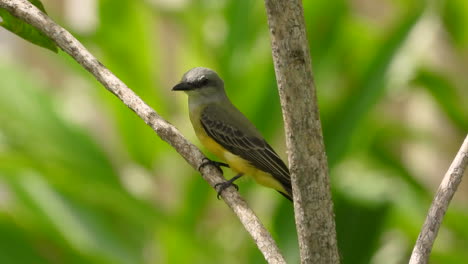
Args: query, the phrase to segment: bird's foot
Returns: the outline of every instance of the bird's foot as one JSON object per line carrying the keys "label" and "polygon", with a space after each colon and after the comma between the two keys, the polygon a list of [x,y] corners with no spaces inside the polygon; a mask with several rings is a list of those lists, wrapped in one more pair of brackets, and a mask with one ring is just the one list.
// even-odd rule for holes
{"label": "bird's foot", "polygon": [[229,165],[225,163],[221,162],[213,161],[207,158],[203,158],[202,163],[199,165],[198,170],[199,171],[201,171],[202,168],[207,165],[212,165],[216,167],[221,173],[222,175],[223,173],[221,166],[225,167],[229,167]]}
{"label": "bird's foot", "polygon": [[231,186],[232,186],[238,190],[240,190],[239,189],[238,185],[234,183],[234,181],[241,177],[244,174],[239,174],[228,180],[227,181],[215,184],[215,189],[217,189],[217,198],[219,201],[221,193],[227,188]]}

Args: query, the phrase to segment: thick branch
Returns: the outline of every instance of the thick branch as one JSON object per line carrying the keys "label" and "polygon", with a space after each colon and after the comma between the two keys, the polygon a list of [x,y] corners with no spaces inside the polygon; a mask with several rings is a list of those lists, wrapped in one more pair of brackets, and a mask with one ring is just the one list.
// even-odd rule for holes
{"label": "thick branch", "polygon": [[432,203],[427,216],[425,222],[419,235],[412,253],[409,264],[424,264],[428,262],[432,247],[445,214],[451,200],[454,195],[468,165],[468,135],[467,135],[460,149],[445,175],[439,187],[436,195]]}
{"label": "thick branch", "polygon": [[[185,139],[177,129],[160,116],[121,81],[104,66],[77,40],[67,31],[52,21],[49,17],[25,0],[0,0],[0,8],[6,9],[13,15],[36,27],[53,40],[54,40],[59,47],[71,56],[97,79],[108,90],[116,96],[128,107],[133,111],[147,124],[157,133],[159,137],[171,145],[193,168],[197,168],[202,163],[204,156],[198,148]],[[273,239],[254,213],[234,188],[227,188],[221,195],[223,199],[238,217],[246,229],[250,234],[263,254],[266,260],[270,263],[286,263]],[[218,170],[212,166],[204,166],[201,172],[204,179],[213,187],[217,183],[223,182],[224,179]]]}
{"label": "thick branch", "polygon": [[329,183],[327,161],[323,141],[312,71],[301,0],[265,0],[271,39],[272,50],[286,132],[286,140],[292,181],[296,222],[302,263],[339,263],[339,258],[337,247],[334,216]]}

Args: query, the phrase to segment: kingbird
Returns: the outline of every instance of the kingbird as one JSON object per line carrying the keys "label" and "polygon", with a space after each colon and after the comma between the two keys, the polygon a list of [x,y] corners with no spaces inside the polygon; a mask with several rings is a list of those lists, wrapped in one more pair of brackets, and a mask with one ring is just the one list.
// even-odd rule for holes
{"label": "kingbird", "polygon": [[224,183],[219,184],[218,195],[226,188],[232,185],[238,188],[233,182],[245,174],[252,176],[257,183],[275,189],[288,199],[292,201],[292,190],[289,169],[278,155],[262,136],[258,130],[231,102],[226,94],[223,81],[214,70],[198,67],[190,70],[183,75],[181,82],[172,88],[173,91],[184,91],[188,95],[189,111],[190,119],[197,137],[206,148],[226,163],[208,161],[212,164],[228,166],[238,174]]}

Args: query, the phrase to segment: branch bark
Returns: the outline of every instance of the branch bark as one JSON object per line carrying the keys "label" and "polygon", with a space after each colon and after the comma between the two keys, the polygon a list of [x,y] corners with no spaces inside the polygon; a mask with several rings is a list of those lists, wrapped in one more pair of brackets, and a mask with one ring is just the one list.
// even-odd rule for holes
{"label": "branch bark", "polygon": [[431,205],[424,224],[414,247],[409,264],[423,264],[428,263],[431,250],[444,216],[462,178],[468,164],[468,135],[467,135],[460,149],[445,175],[439,187],[436,195]]}
{"label": "branch bark", "polygon": [[[168,143],[194,168],[197,169],[205,157],[198,148],[185,139],[177,129],[165,120],[154,110],[150,107],[91,54],[86,48],[67,31],[58,25],[42,12],[26,0],[0,0],[0,8],[4,8],[16,17],[36,27],[51,39],[55,41],[58,46],[72,57],[96,78],[105,88],[116,96],[129,108],[133,111],[148,125],[155,131],[160,138]],[[256,243],[259,249],[269,263],[286,263],[276,244],[267,230],[235,189],[231,187],[222,192],[221,196],[228,206],[232,209]],[[214,166],[204,166],[201,171],[203,178],[214,188],[215,184],[225,181],[220,172]]]}
{"label": "branch bark", "polygon": [[302,263],[339,263],[333,208],[329,182],[327,161],[324,146],[315,89],[312,72],[310,56],[306,34],[303,9],[301,0],[265,0],[271,39],[272,50],[285,127],[289,163],[292,179],[296,225],[299,239],[299,245]]}

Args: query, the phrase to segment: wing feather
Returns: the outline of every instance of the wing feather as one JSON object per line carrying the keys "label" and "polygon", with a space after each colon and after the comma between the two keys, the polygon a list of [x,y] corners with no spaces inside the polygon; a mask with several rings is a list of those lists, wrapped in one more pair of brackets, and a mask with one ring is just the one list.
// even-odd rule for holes
{"label": "wing feather", "polygon": [[219,120],[217,120],[205,109],[201,115],[201,122],[202,126],[208,135],[213,138],[216,142],[232,153],[239,156],[248,161],[257,168],[272,175],[277,180],[281,183],[290,196],[291,192],[291,187],[290,174],[288,168],[278,155],[264,139],[258,136],[253,136],[230,124],[226,124]]}

